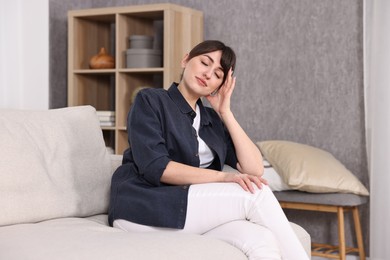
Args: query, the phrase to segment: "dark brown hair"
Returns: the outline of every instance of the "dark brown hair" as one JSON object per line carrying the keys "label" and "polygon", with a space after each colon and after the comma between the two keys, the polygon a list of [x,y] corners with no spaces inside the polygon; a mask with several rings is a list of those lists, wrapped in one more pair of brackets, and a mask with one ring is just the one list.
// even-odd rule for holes
{"label": "dark brown hair", "polygon": [[207,40],[200,43],[193,48],[190,52],[188,56],[188,60],[200,55],[216,51],[222,51],[221,59],[220,62],[224,73],[223,80],[221,86],[223,85],[227,77],[227,76],[230,69],[231,67],[234,72],[236,61],[236,56],[234,52],[230,47],[219,41],[215,40]]}

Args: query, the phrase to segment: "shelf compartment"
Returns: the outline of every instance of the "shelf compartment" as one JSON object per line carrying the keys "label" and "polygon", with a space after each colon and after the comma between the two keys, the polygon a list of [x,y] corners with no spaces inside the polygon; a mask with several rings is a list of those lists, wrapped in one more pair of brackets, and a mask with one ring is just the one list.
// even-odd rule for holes
{"label": "shelf compartment", "polygon": [[117,127],[126,127],[127,115],[132,104],[132,100],[134,97],[135,92],[140,87],[144,87],[163,88],[163,72],[146,72],[141,73],[119,73],[117,88],[117,101],[116,99],[117,107]]}
{"label": "shelf compartment", "polygon": [[90,105],[96,108],[96,110],[110,110],[115,111],[115,78],[114,74],[95,74],[91,75],[87,74],[79,74],[74,76],[74,87],[70,93],[72,102],[69,104],[72,106],[86,105]]}
{"label": "shelf compartment", "polygon": [[99,15],[84,17],[75,17],[73,20],[74,33],[73,44],[78,47],[73,49],[73,68],[78,69],[88,69],[90,59],[99,52],[103,46],[108,54],[115,57],[115,14],[112,15]]}
{"label": "shelf compartment", "polygon": [[114,153],[115,153],[115,130],[107,129],[103,129],[103,136],[106,147],[111,148]]}
{"label": "shelf compartment", "polygon": [[164,11],[163,10],[159,11],[144,12],[138,13],[137,12],[131,13],[123,13],[118,16],[117,34],[122,37],[118,37],[118,41],[117,45],[118,53],[117,57],[119,60],[119,68],[126,68],[126,50],[131,48],[129,41],[129,37],[133,35],[148,35],[154,37],[154,49],[161,49],[163,52],[163,27]]}

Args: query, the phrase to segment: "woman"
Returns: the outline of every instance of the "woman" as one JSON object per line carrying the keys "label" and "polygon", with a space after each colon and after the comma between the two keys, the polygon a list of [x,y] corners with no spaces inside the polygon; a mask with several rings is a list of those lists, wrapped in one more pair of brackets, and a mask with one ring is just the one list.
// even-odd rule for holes
{"label": "woman", "polygon": [[[250,259],[309,259],[275,198],[262,177],[263,169],[261,153],[239,125],[230,109],[230,102],[236,80],[233,74],[236,59],[233,50],[219,41],[206,41],[197,45],[182,59],[183,75],[179,84],[173,83],[169,89],[147,89],[140,91],[129,114],[127,127],[130,148],[124,152],[123,163],[114,174],[112,180],[109,221],[112,226],[129,231],[178,230],[185,232],[213,236],[233,244],[245,252]],[[240,174],[231,173],[222,171],[224,163],[238,170]],[[202,96],[206,98],[212,107],[204,107],[201,100]]]}

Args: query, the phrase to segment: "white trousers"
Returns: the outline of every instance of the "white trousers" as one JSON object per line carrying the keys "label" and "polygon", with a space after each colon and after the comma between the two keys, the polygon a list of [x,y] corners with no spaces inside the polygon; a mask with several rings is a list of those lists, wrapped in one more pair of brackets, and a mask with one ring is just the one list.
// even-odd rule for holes
{"label": "white trousers", "polygon": [[241,250],[247,255],[248,259],[258,259],[309,260],[308,256],[293,230],[277,200],[268,186],[264,185],[262,189],[257,188],[254,194],[244,191],[238,184],[232,183],[209,183],[205,184],[198,184],[190,186],[188,198],[187,215],[184,229],[180,230],[164,228],[159,228],[146,226],[119,219],[114,221],[114,227],[133,232],[145,232],[149,231],[170,230],[177,232],[200,234],[217,238],[227,242],[235,246]]}

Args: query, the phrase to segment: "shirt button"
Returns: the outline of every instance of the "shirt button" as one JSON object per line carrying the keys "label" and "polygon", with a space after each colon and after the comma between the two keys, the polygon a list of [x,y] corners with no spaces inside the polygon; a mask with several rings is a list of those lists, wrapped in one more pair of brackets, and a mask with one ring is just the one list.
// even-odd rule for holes
{"label": "shirt button", "polygon": [[199,153],[196,153],[195,156],[198,157],[199,157]]}
{"label": "shirt button", "polygon": [[187,187],[189,186],[185,185],[181,188],[185,190],[189,188]]}

